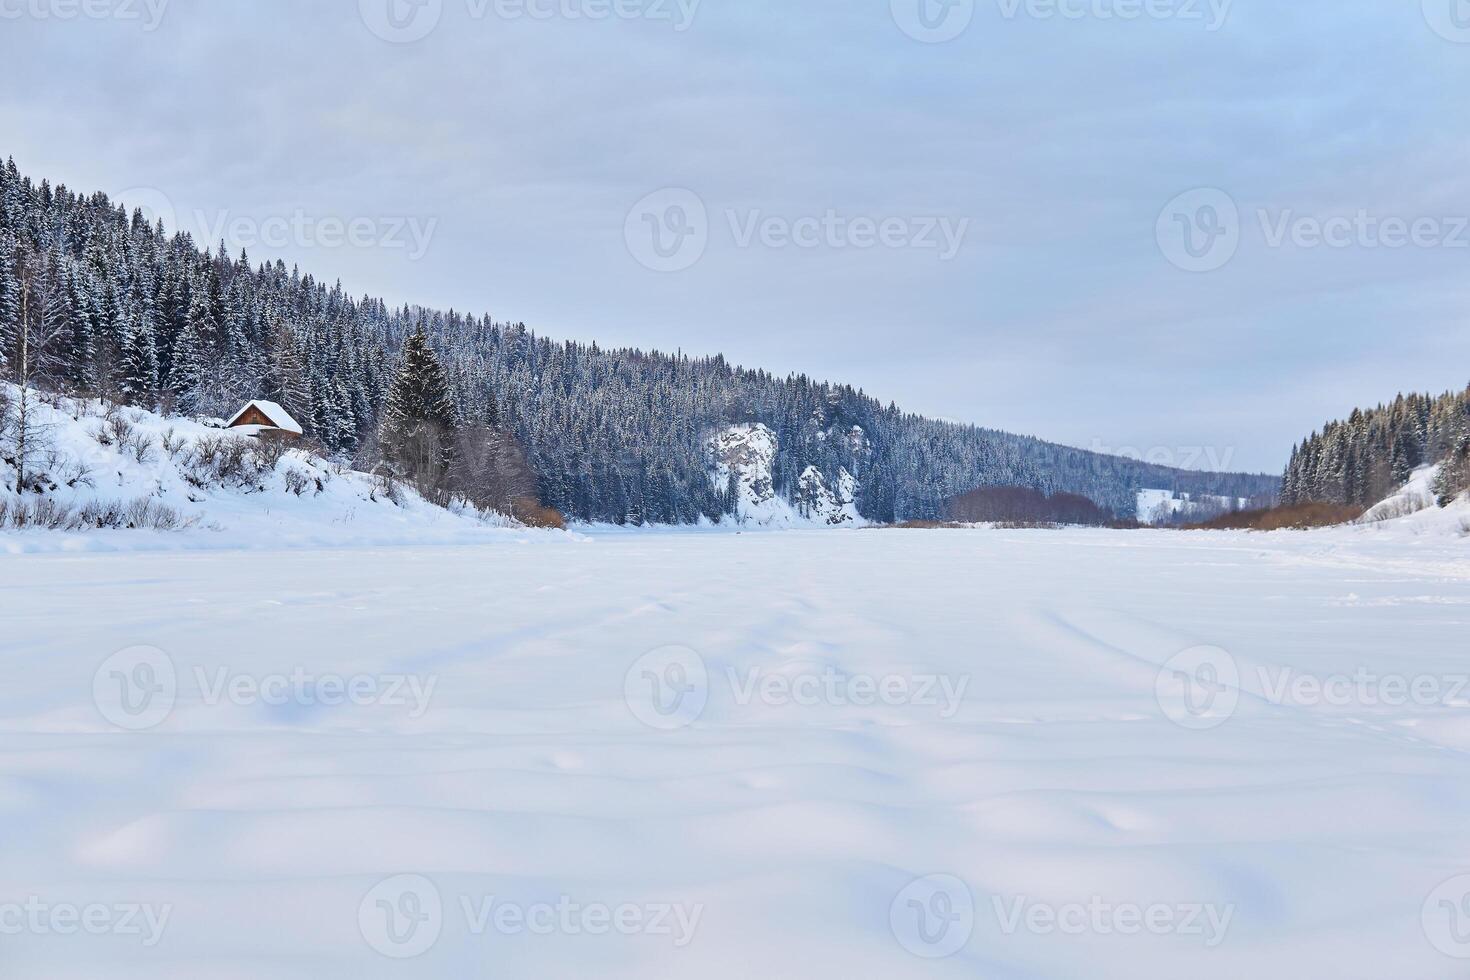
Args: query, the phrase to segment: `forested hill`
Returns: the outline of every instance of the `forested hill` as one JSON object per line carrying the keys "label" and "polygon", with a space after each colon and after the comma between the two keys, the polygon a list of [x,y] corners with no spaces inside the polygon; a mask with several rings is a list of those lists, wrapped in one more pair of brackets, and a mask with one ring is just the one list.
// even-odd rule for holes
{"label": "forested hill", "polygon": [[1282,496],[1285,504],[1316,502],[1368,506],[1379,502],[1404,483],[1422,466],[1441,464],[1436,491],[1443,500],[1470,488],[1470,386],[1464,391],[1439,395],[1399,395],[1392,403],[1367,410],[1355,409],[1346,420],[1331,422],[1294,449],[1285,474]]}
{"label": "forested hill", "polygon": [[701,358],[555,342],[488,317],[416,308],[390,309],[378,298],[357,298],[282,263],[256,265],[155,225],[101,194],[86,196],[20,175],[12,160],[0,172],[0,332],[4,351],[13,353],[21,274],[47,294],[59,337],[47,365],[50,385],[190,414],[226,415],[250,398],[266,397],[284,404],[326,449],[370,465],[377,450],[379,419],[403,339],[423,324],[448,375],[463,424],[508,430],[518,436],[536,473],[544,502],[582,520],[684,523],[724,515],[734,506],[730,491],[713,485],[706,444],[713,432],[735,423],[762,422],[777,434],[779,450],[772,472],[777,491],[791,497],[808,467],[816,467],[832,486],[843,468],[856,478],[861,515],[878,522],[939,517],[948,498],[983,485],[1015,485],[1083,494],[1121,516],[1135,512],[1135,490],[1145,487],[1246,498],[1277,492],[1275,477],[1184,472],[1050,444],[1040,440],[916,417],[847,386],[736,368],[719,356]]}

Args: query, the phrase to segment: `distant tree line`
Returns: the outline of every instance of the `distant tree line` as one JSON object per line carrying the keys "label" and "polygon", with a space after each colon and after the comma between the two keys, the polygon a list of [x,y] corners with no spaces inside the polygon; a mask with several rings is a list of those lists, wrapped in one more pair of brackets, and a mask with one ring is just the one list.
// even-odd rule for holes
{"label": "distant tree line", "polygon": [[1392,403],[1367,410],[1355,409],[1345,421],[1333,421],[1294,448],[1283,479],[1282,502],[1287,505],[1317,502],[1370,507],[1400,488],[1422,465],[1443,464],[1436,492],[1445,501],[1470,488],[1470,386],[1464,391],[1439,395],[1399,395]]}
{"label": "distant tree line", "polygon": [[[639,524],[719,520],[736,506],[728,487],[713,486],[705,448],[711,432],[734,423],[763,422],[779,436],[774,488],[791,500],[809,466],[834,487],[843,468],[859,481],[858,510],[872,522],[941,518],[950,499],[979,486],[1011,485],[1084,496],[1114,515],[1132,515],[1139,487],[1246,497],[1276,492],[1276,478],[1241,474],[1192,473],[1042,442],[1038,439],[915,417],[849,386],[734,367],[719,356],[703,357],[555,342],[491,317],[413,307],[390,309],[380,298],[358,297],[280,262],[255,264],[149,222],[99,194],[84,195],[22,176],[11,160],[0,171],[0,369],[15,377],[19,299],[23,277],[48,311],[52,358],[38,384],[191,415],[227,416],[252,397],[283,403],[322,449],[368,470],[384,465],[444,494],[484,480],[496,484],[490,497],[507,497],[506,480],[573,518]],[[424,370],[446,391],[442,402],[422,388]],[[416,379],[395,390],[406,369]]]}

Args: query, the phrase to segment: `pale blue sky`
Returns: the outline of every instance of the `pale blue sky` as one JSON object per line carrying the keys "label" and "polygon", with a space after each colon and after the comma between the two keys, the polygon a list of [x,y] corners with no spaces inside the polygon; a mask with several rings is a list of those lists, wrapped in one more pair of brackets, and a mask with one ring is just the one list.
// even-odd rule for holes
{"label": "pale blue sky", "polygon": [[[0,149],[31,175],[134,197],[201,236],[225,233],[258,259],[282,257],[353,291],[523,320],[544,335],[726,355],[737,362],[854,383],[913,410],[1105,449],[1133,447],[1165,460],[1278,471],[1292,442],[1326,419],[1405,389],[1444,389],[1470,381],[1469,180],[1465,93],[1470,90],[1470,2],[1461,0],[1004,0],[516,0],[258,0],[238,5],[167,0],[0,0],[0,57],[12,82],[0,90]],[[658,272],[639,201],[655,221],[695,221],[698,234]],[[1203,237],[1231,214],[1198,208],[1223,201],[1240,216],[1220,239]],[[354,220],[356,244],[322,244]],[[1197,258],[1182,250],[1182,221],[1192,223]],[[1197,187],[1219,193],[1166,204]]]}

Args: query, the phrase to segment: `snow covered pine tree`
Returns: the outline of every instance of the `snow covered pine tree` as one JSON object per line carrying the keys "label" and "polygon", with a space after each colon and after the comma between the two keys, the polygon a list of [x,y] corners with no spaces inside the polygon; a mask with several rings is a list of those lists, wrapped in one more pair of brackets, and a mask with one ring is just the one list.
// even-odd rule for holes
{"label": "snow covered pine tree", "polygon": [[443,498],[454,459],[457,422],[446,375],[431,347],[422,324],[405,342],[399,372],[390,388],[383,416],[381,440],[384,457],[397,476],[410,482],[428,496]]}

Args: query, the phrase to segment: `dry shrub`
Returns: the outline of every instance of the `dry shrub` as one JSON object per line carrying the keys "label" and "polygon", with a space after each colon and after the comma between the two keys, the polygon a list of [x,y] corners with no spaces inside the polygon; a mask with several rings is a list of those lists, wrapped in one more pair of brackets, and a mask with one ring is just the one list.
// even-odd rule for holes
{"label": "dry shrub", "polygon": [[270,433],[261,433],[253,442],[253,457],[259,469],[266,472],[274,471],[281,460],[286,454],[290,447],[286,439],[278,435]]}
{"label": "dry shrub", "polygon": [[511,503],[511,516],[527,526],[537,528],[566,529],[566,523],[564,515],[556,509],[544,506],[533,498],[521,497]]}
{"label": "dry shrub", "polygon": [[1380,503],[1371,508],[1371,514],[1366,514],[1364,518],[1365,523],[1373,523],[1384,522],[1410,516],[1433,505],[1432,501],[1422,500],[1411,495],[1406,495],[1393,500]]}
{"label": "dry shrub", "polygon": [[111,437],[104,445],[114,445],[125,446],[135,438],[135,427],[120,411],[116,411],[115,407],[104,416],[103,430]]}
{"label": "dry shrub", "polygon": [[9,527],[17,529],[32,528],[51,530],[64,529],[70,525],[73,515],[70,509],[49,498],[39,498],[29,502],[22,499],[0,500],[0,527]]}
{"label": "dry shrub", "polygon": [[170,428],[161,435],[161,444],[164,451],[171,459],[177,458],[186,445],[186,441],[183,437],[177,436],[174,429]]}
{"label": "dry shrub", "polygon": [[59,459],[52,463],[52,470],[59,473],[61,481],[69,488],[74,489],[80,486],[95,488],[96,484],[93,478],[91,468],[83,461],[68,461]]}
{"label": "dry shrub", "polygon": [[88,502],[78,511],[70,529],[76,530],[109,528],[116,529],[134,529],[177,530],[194,526],[198,518],[184,519],[175,509],[148,498],[139,498],[128,503],[95,501]]}
{"label": "dry shrub", "polygon": [[172,508],[147,498],[141,498],[132,502],[124,509],[125,528],[143,528],[159,530],[177,530],[193,524],[197,519],[185,520]]}
{"label": "dry shrub", "polygon": [[1089,498],[1061,491],[1050,495],[1030,487],[1007,485],[982,487],[951,499],[946,506],[946,516],[953,520],[966,523],[1005,523],[1022,527],[1051,526],[1066,524],[1098,526],[1106,524],[1112,517]]}
{"label": "dry shrub", "polygon": [[181,463],[181,472],[185,480],[197,488],[204,489],[214,486],[232,486],[242,489],[256,491],[263,489],[261,484],[262,470],[252,446],[247,440],[230,436],[199,439],[193,450]]}
{"label": "dry shrub", "polygon": [[907,530],[968,529],[969,525],[963,523],[924,519],[916,519],[888,525],[880,525],[879,529]]}
{"label": "dry shrub", "polygon": [[153,447],[153,440],[151,436],[141,431],[120,412],[116,410],[116,406],[112,406],[102,415],[102,421],[92,433],[95,440],[103,447],[117,447],[119,452],[130,454],[140,463],[145,463],[150,459]]}
{"label": "dry shrub", "polygon": [[31,502],[0,498],[0,528],[60,530],[131,529],[177,530],[195,526],[197,518],[184,518],[174,509],[149,498],[141,498],[127,503],[91,501],[78,508],[69,507],[49,498],[40,498]]}
{"label": "dry shrub", "polygon": [[293,467],[283,471],[283,481],[286,490],[299,498],[310,488],[314,485],[317,494],[321,493],[324,488],[319,480],[315,480],[307,473]]}
{"label": "dry shrub", "polygon": [[147,463],[152,457],[153,441],[151,436],[141,432],[137,432],[132,439],[123,445],[124,449],[131,453],[136,461],[141,464]]}
{"label": "dry shrub", "polygon": [[377,502],[380,497],[397,506],[403,506],[403,493],[398,481],[388,474],[379,472],[375,477],[374,486],[370,494],[370,500]]}
{"label": "dry shrub", "polygon": [[1192,530],[1252,530],[1267,531],[1335,526],[1350,523],[1362,516],[1365,507],[1314,502],[1260,510],[1244,511],[1223,515],[1205,523],[1188,526]]}

